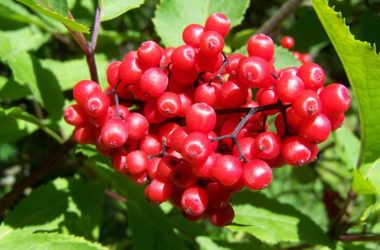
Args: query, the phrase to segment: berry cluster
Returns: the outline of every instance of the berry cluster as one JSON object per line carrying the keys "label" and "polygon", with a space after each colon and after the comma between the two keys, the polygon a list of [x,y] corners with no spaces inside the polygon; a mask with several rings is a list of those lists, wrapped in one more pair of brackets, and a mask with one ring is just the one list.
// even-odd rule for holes
{"label": "berry cluster", "polygon": [[[317,144],[327,139],[331,131],[339,127],[344,119],[344,112],[349,108],[350,98],[346,86],[336,83],[323,87],[325,80],[324,70],[316,63],[305,63],[299,68],[292,67],[278,70],[274,68],[275,45],[271,38],[262,34],[253,35],[247,42],[248,56],[235,53],[227,56],[223,53],[224,39],[230,28],[230,21],[220,12],[209,16],[204,26],[193,23],[184,29],[182,37],[185,44],[175,48],[163,48],[153,41],[143,42],[137,51],[128,52],[122,60],[110,64],[107,70],[109,87],[102,91],[96,82],[85,80],[76,84],[72,93],[77,103],[66,108],[64,115],[65,120],[76,127],[73,137],[78,143],[95,144],[100,153],[111,156],[114,169],[127,175],[140,184],[146,184],[145,195],[150,202],[158,204],[169,200],[181,209],[187,218],[193,220],[206,217],[217,226],[227,225],[233,220],[234,212],[230,203],[233,193],[245,187],[255,190],[263,189],[272,182],[272,168],[287,165],[300,166],[314,161],[318,152]],[[268,116],[274,116],[275,131],[270,131],[267,120]],[[132,106],[138,108],[133,113],[128,109]]]}

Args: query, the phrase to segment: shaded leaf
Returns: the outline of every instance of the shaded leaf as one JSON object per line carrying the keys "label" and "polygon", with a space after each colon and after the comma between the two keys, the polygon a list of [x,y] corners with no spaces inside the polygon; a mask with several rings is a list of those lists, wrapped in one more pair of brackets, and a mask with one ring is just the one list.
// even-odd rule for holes
{"label": "shaded leaf", "polygon": [[26,5],[31,8],[35,11],[41,14],[45,15],[54,19],[60,22],[71,29],[75,31],[86,33],[90,32],[89,31],[88,27],[75,21],[75,20],[68,18],[67,15],[63,15],[53,9],[52,8],[52,7],[42,3],[42,1],[34,0],[16,0]]}
{"label": "shaded leaf", "polygon": [[106,21],[114,19],[132,9],[137,8],[143,4],[145,0],[130,0],[126,1],[122,0],[101,0],[102,14],[101,19],[102,21]]}
{"label": "shaded leaf", "polygon": [[17,82],[12,77],[8,79],[1,77],[0,80],[0,100],[17,100],[25,97],[31,94],[30,90],[28,87]]}
{"label": "shaded leaf", "polygon": [[68,5],[67,0],[38,0],[37,2],[49,9],[53,10],[53,11],[58,13],[63,16],[67,16],[68,12]]}
{"label": "shaded leaf", "polygon": [[360,194],[380,194],[380,159],[379,159],[375,161],[375,162],[362,165],[358,170],[354,170],[353,175],[353,187],[354,191]]}
{"label": "shaded leaf", "polygon": [[273,244],[284,241],[287,242],[306,242],[311,244],[332,245],[328,237],[318,225],[307,216],[296,209],[291,205],[281,203],[262,194],[248,191],[243,191],[235,195],[233,201],[235,212],[235,225],[227,226],[232,230],[250,233],[258,239],[267,243]]}
{"label": "shaded leaf", "polygon": [[361,123],[361,134],[362,146],[360,160],[362,164],[372,162],[376,160],[380,151],[380,144],[377,142],[380,135],[380,124],[377,119],[380,115],[380,85],[378,82],[378,77],[380,73],[380,56],[376,53],[374,48],[366,42],[355,40],[354,36],[350,33],[349,27],[345,23],[341,15],[328,6],[327,0],[312,0],[313,7],[326,31],[340,58],[345,69],[353,91],[357,97],[359,104],[359,108]]}
{"label": "shaded leaf", "polygon": [[71,235],[66,235],[55,233],[33,233],[28,229],[22,229],[12,230],[11,228],[2,226],[0,229],[0,249],[25,250],[23,249],[36,250],[44,249],[55,250],[64,250],[68,249],[83,250],[105,250],[106,248],[96,243],[89,242],[82,238]]}
{"label": "shaded leaf", "polygon": [[231,28],[239,24],[240,24],[249,5],[250,1],[246,0],[235,1],[225,0],[216,1],[208,0],[192,0],[188,1],[176,0],[161,0],[159,5],[157,7],[153,21],[157,33],[161,38],[164,45],[168,47],[171,46],[178,46],[183,43],[182,40],[182,32],[185,27],[191,23],[204,25],[206,20],[209,15],[215,12],[222,12],[231,20]]}
{"label": "shaded leaf", "polygon": [[342,127],[335,131],[334,135],[336,139],[336,141],[339,147],[341,147],[343,151],[343,155],[342,159],[346,164],[346,166],[350,169],[354,168],[357,164],[358,163],[360,148],[360,143],[359,139],[355,136],[353,132],[349,130],[346,126],[342,126]]}

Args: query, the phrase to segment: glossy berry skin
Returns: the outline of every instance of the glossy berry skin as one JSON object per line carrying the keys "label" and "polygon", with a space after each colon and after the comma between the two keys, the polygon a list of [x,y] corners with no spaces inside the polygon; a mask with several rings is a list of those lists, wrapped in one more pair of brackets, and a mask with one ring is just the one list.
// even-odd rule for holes
{"label": "glossy berry skin", "polygon": [[80,144],[93,144],[95,141],[95,135],[96,131],[95,127],[94,127],[90,125],[86,125],[82,126],[76,127],[73,133],[73,140]]}
{"label": "glossy berry skin", "polygon": [[275,48],[273,40],[270,37],[263,34],[257,34],[250,37],[247,43],[247,50],[250,57],[254,56],[262,58],[268,61],[272,60],[273,56],[274,56]]}
{"label": "glossy berry skin", "polygon": [[213,178],[212,171],[217,159],[219,158],[220,154],[212,152],[207,158],[206,161],[196,164],[192,164],[192,170],[195,175],[202,178],[206,178],[211,179]]}
{"label": "glossy berry skin", "polygon": [[92,95],[84,102],[82,107],[86,114],[92,117],[97,117],[104,116],[108,113],[108,109],[110,106],[110,101],[109,97],[105,94],[101,92]]}
{"label": "glossy berry skin", "polygon": [[213,130],[216,124],[216,115],[215,111],[212,107],[205,103],[197,103],[192,105],[188,111],[187,111],[185,119],[186,122],[186,126],[189,132],[191,132],[195,131],[200,132],[207,133]]}
{"label": "glossy berry skin", "polygon": [[141,65],[146,68],[157,67],[159,64],[163,54],[163,50],[162,49],[156,42],[152,41],[144,41],[140,46],[137,51],[138,56],[138,60]]}
{"label": "glossy berry skin", "polygon": [[239,67],[239,71],[238,73],[239,77],[243,84],[250,88],[257,88],[261,87],[265,84],[264,82],[270,75],[270,67],[267,61],[259,57],[248,57],[250,58],[243,59],[240,64]]}
{"label": "glossy berry skin", "polygon": [[181,206],[185,213],[186,213],[192,216],[197,216],[201,215],[206,211],[208,204],[208,196],[206,190],[198,186],[192,186],[194,187],[187,188],[183,193],[181,199]]}
{"label": "glossy berry skin", "polygon": [[119,81],[120,80],[119,75],[119,67],[121,63],[121,61],[115,61],[111,63],[110,63],[107,69],[106,74],[108,83],[111,87],[115,87]]}
{"label": "glossy berry skin", "polygon": [[314,91],[310,90],[306,90],[301,92],[297,97],[293,103],[292,107],[297,115],[301,118],[303,119],[307,119],[319,114],[322,112],[322,104],[319,98],[319,97]]}
{"label": "glossy berry skin", "polygon": [[312,155],[312,149],[311,144],[304,139],[297,136],[292,136],[285,139],[282,144],[282,148],[281,155],[285,162],[293,166],[301,166],[308,162],[310,159]]}
{"label": "glossy berry skin", "polygon": [[211,182],[206,186],[206,190],[208,194],[209,200],[209,206],[213,208],[219,208],[226,207],[229,203],[232,197],[232,192],[227,189],[223,186],[217,182]]}
{"label": "glossy berry skin", "polygon": [[253,148],[254,152],[252,154],[259,158],[264,159],[273,159],[277,157],[280,153],[281,149],[281,141],[279,137],[276,133],[270,132],[263,132],[256,136]]}
{"label": "glossy berry skin", "polygon": [[300,135],[309,141],[313,143],[318,143],[322,142],[326,140],[330,134],[331,130],[331,125],[330,121],[327,116],[323,114],[319,114],[319,115],[313,117],[305,120],[301,125],[300,131]]}
{"label": "glossy berry skin", "polygon": [[199,48],[200,44],[200,39],[204,31],[204,27],[200,25],[196,24],[190,24],[183,30],[182,37],[183,41],[188,45],[192,46],[194,48]]}
{"label": "glossy berry skin", "polygon": [[145,191],[145,195],[149,201],[150,201],[154,204],[159,204],[166,201],[170,198],[173,191],[173,186],[171,182],[163,182],[159,180],[155,179],[153,179],[150,184],[146,187]]}
{"label": "glossy berry skin", "polygon": [[205,54],[208,55],[215,55],[223,51],[224,45],[224,40],[222,36],[218,33],[213,31],[207,31],[202,34],[200,41],[200,51]]}
{"label": "glossy berry skin", "polygon": [[164,93],[167,88],[168,84],[168,76],[158,68],[154,67],[155,68],[150,68],[143,73],[141,77],[139,85],[142,91],[143,91],[152,97],[158,97],[162,94]]}
{"label": "glossy berry skin", "polygon": [[219,96],[219,105],[224,108],[236,108],[242,106],[247,103],[248,92],[246,87],[240,85],[235,81],[230,80],[226,82],[220,87]]}
{"label": "glossy berry skin", "polygon": [[293,37],[289,36],[285,36],[281,39],[280,43],[282,47],[290,50],[291,49],[295,46],[295,41]]}
{"label": "glossy berry skin", "polygon": [[128,125],[128,135],[130,139],[137,140],[141,139],[146,135],[148,134],[149,124],[146,118],[142,115],[134,112],[129,114],[126,120],[126,121]]}
{"label": "glossy berry skin", "polygon": [[162,144],[161,141],[157,135],[150,134],[146,134],[140,141],[140,149],[147,153],[149,155],[154,155],[159,154],[162,148]]}
{"label": "glossy berry skin", "polygon": [[197,132],[193,132],[188,135],[186,139],[184,139],[181,152],[183,157],[189,162],[193,164],[199,164],[205,161],[210,154],[211,152],[211,143],[208,137],[203,133]]}
{"label": "glossy berry skin", "polygon": [[210,209],[210,211],[208,211],[208,215],[209,221],[213,224],[218,227],[223,227],[228,225],[231,224],[235,215],[234,211],[231,205],[229,203],[228,205],[222,208],[218,209]]}
{"label": "glossy berry skin", "polygon": [[180,70],[185,71],[190,70],[194,68],[196,64],[195,57],[196,59],[196,52],[194,48],[188,45],[184,45],[177,47],[173,52],[171,56],[171,61],[174,67]]}
{"label": "glossy berry skin", "polygon": [[82,80],[75,85],[73,89],[73,94],[74,98],[78,104],[83,105],[87,102],[88,98],[89,98],[95,94],[101,93],[101,89],[99,85],[96,82],[88,80]]}
{"label": "glossy berry skin", "polygon": [[243,174],[243,181],[247,187],[248,187],[254,190],[259,190],[264,188],[268,186],[272,181],[272,170],[271,168],[265,161],[257,159],[255,159],[245,164]]}
{"label": "glossy berry skin", "polygon": [[327,115],[330,121],[331,125],[331,130],[333,131],[337,129],[342,126],[343,123],[345,119],[345,117],[344,113],[339,113],[341,114],[333,115]]}
{"label": "glossy berry skin", "polygon": [[220,85],[216,84],[212,84],[204,83],[206,84],[202,84],[197,87],[194,93],[194,98],[195,102],[202,103],[202,102],[207,104],[212,107],[215,107],[218,103],[218,96],[220,89]]}
{"label": "glossy berry skin", "polygon": [[118,148],[125,144],[128,138],[128,126],[127,122],[123,120],[118,118],[113,118],[115,119],[110,119],[105,122],[103,126],[101,131],[100,138],[102,142],[106,147],[111,148]]}
{"label": "glossy berry skin", "polygon": [[141,150],[134,150],[136,151],[129,152],[127,155],[126,162],[128,166],[128,171],[133,174],[139,174],[143,172],[148,168],[149,162],[147,153]]}
{"label": "glossy berry skin", "polygon": [[[238,142],[243,155],[247,160],[251,160],[253,158],[254,154],[254,147],[255,139],[251,137],[243,137],[238,139]],[[239,154],[236,143],[233,148],[233,155],[237,157],[239,157]]]}
{"label": "glossy berry skin", "polygon": [[174,171],[172,178],[171,177],[173,184],[180,188],[187,188],[192,186],[197,182],[198,178],[192,171],[192,169],[189,163],[185,161],[181,161],[181,163],[174,170]]}
{"label": "glossy berry skin", "polygon": [[236,79],[237,78],[238,80],[238,73],[240,60],[246,58],[243,54],[235,53],[234,53],[227,56],[228,63],[225,69],[228,74],[230,74],[230,78]]}
{"label": "glossy berry skin", "polygon": [[347,111],[350,105],[350,97],[349,90],[343,85],[338,83],[334,83],[327,86],[321,91],[320,95],[320,99],[322,103],[323,107],[323,112],[328,114],[331,115],[335,114],[336,115],[343,112]]}
{"label": "glossy berry skin", "polygon": [[323,69],[317,64],[309,62],[310,63],[305,63],[299,68],[297,72],[297,76],[301,78],[305,84],[305,88],[308,89],[316,90],[321,87],[322,87],[325,81],[325,73]]}
{"label": "glossy berry skin", "polygon": [[132,57],[133,56],[124,59],[121,63],[119,67],[119,76],[122,82],[126,84],[138,84],[143,72],[142,66],[138,63],[137,53],[136,56]]}
{"label": "glossy berry skin", "polygon": [[162,116],[168,118],[177,116],[180,113],[182,108],[180,96],[175,93],[171,92],[164,92],[157,100],[157,109]]}
{"label": "glossy berry skin", "polygon": [[298,77],[291,74],[284,74],[278,81],[277,85],[276,86],[276,91],[279,99],[284,103],[292,103],[301,92],[305,89],[304,82]]}
{"label": "glossy berry skin", "polygon": [[213,31],[217,32],[223,37],[225,37],[228,33],[230,29],[230,22],[228,18],[222,13],[212,13],[207,19],[205,25],[205,30],[208,31]]}
{"label": "glossy berry skin", "polygon": [[167,181],[171,180],[172,177],[174,173],[174,170],[181,164],[181,160],[174,156],[168,155],[161,158],[161,159],[157,166],[156,178],[161,179],[159,180]]}
{"label": "glossy berry skin", "polygon": [[115,154],[112,158],[112,164],[115,170],[115,171],[123,173],[128,173],[128,167],[126,162],[126,158],[127,154],[124,150],[121,150],[116,153]]}
{"label": "glossy berry skin", "polygon": [[86,123],[87,119],[86,114],[82,108],[77,104],[73,104],[65,108],[63,115],[64,118],[67,123],[74,126],[82,126]]}
{"label": "glossy berry skin", "polygon": [[178,152],[180,152],[182,149],[183,141],[187,138],[188,134],[182,127],[180,127],[173,131],[173,133],[171,133],[170,138],[171,143],[171,147]]}
{"label": "glossy berry skin", "polygon": [[229,155],[222,155],[222,156],[218,158],[213,168],[213,174],[214,178],[218,180],[222,185],[227,186],[231,186],[237,183],[240,179],[242,175],[243,169],[241,164],[237,157]]}

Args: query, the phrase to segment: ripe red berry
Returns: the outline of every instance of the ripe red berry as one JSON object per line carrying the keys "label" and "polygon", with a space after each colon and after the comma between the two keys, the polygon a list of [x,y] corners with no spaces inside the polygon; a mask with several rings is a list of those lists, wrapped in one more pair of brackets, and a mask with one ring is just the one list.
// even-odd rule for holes
{"label": "ripe red berry", "polygon": [[159,97],[160,95],[164,93],[167,88],[168,84],[168,76],[158,68],[154,67],[147,70],[142,74],[139,85],[142,91],[143,91],[152,97]]}
{"label": "ripe red berry", "polygon": [[217,182],[211,182],[206,186],[206,190],[208,194],[209,200],[209,206],[213,208],[220,208],[224,207],[228,205],[232,197],[232,192]]}
{"label": "ripe red berry", "polygon": [[236,82],[231,80],[229,80],[222,85],[219,92],[219,98],[218,103],[221,107],[226,108],[235,108],[243,106],[247,102],[248,92],[246,87],[240,85]]}
{"label": "ripe red berry", "polygon": [[268,164],[265,161],[257,159],[255,159],[251,161],[244,165],[243,178],[244,184],[248,187],[254,190],[259,190],[264,188],[268,186],[272,181],[272,170]]}
{"label": "ripe red berry", "polygon": [[181,152],[183,157],[188,161],[193,164],[199,164],[203,162],[207,159],[211,152],[211,143],[208,137],[203,133],[197,132],[193,132],[188,135],[186,139],[184,139]]}
{"label": "ripe red berry", "polygon": [[74,104],[65,108],[63,115],[64,118],[67,123],[74,126],[82,126],[86,123],[87,119],[86,113],[84,111],[78,104]]}
{"label": "ripe red berry", "polygon": [[207,84],[209,83],[204,83],[206,84],[202,84],[197,87],[194,93],[194,98],[195,102],[200,103],[205,103],[212,107],[216,107],[216,106],[218,102],[218,97],[220,86],[220,85],[213,83]]}
{"label": "ripe red berry", "polygon": [[181,161],[181,160],[174,156],[169,155],[162,157],[157,166],[156,178],[157,178],[164,181],[168,181],[172,178],[174,171],[174,169],[180,165]]}
{"label": "ripe red berry", "polygon": [[196,52],[194,48],[188,45],[184,45],[180,46],[175,49],[174,50],[172,54],[171,59],[173,66],[174,67],[180,70],[185,71],[190,70],[194,68],[196,64]]}
{"label": "ripe red berry", "polygon": [[197,216],[202,215],[205,211],[208,205],[208,196],[206,191],[202,188],[197,186],[192,186],[194,187],[187,188],[183,193],[181,199],[181,204],[182,208],[185,212],[186,213],[192,216]]}
{"label": "ripe red berry", "polygon": [[128,135],[130,139],[137,140],[141,139],[146,135],[147,135],[149,127],[149,124],[146,118],[142,115],[138,113],[134,112],[129,114],[126,120],[126,121],[128,125]]}
{"label": "ripe red berry", "polygon": [[270,37],[263,34],[256,34],[252,36],[248,39],[247,46],[247,50],[250,57],[254,57],[253,56],[262,58],[266,60],[267,61],[271,61],[274,55],[275,50],[275,46],[273,41]]}
{"label": "ripe red berry", "polygon": [[318,143],[322,142],[326,140],[330,134],[331,130],[331,126],[330,121],[327,116],[323,114],[320,114],[305,120],[301,125],[300,130],[300,135],[302,136],[309,141],[313,143]]}
{"label": "ripe red berry", "polygon": [[108,67],[106,72],[108,84],[112,87],[115,87],[119,81],[120,80],[119,75],[119,67],[121,63],[121,61],[115,61],[111,63],[110,63]]}
{"label": "ripe red berry", "polygon": [[77,143],[82,144],[92,144],[95,142],[95,138],[96,128],[91,125],[83,125],[85,126],[77,127],[76,127],[73,133],[73,138]]}
{"label": "ripe red berry", "polygon": [[86,114],[93,117],[97,117],[104,116],[108,113],[108,109],[110,106],[110,101],[109,97],[105,94],[101,92],[97,92],[99,93],[93,94],[86,100],[84,102],[82,107]]}
{"label": "ripe red berry", "polygon": [[272,132],[265,132],[261,133],[256,136],[253,148],[254,152],[252,154],[257,157],[263,159],[273,159],[277,157],[280,153],[281,149],[281,141],[279,137],[276,133]]}
{"label": "ripe red berry", "polygon": [[200,132],[207,133],[213,130],[216,124],[216,115],[215,111],[212,107],[205,103],[197,103],[192,105],[190,109],[187,111],[185,119],[186,121],[186,126],[189,132],[197,131]]}
{"label": "ripe red berry", "polygon": [[280,43],[282,47],[290,50],[291,49],[295,46],[295,41],[293,37],[289,36],[285,36],[281,39]]}
{"label": "ripe red berry", "polygon": [[82,80],[75,85],[73,89],[73,95],[78,104],[82,106],[92,95],[96,94],[101,93],[101,89],[99,85],[96,82],[88,80]]}
{"label": "ripe red berry", "polygon": [[222,156],[218,158],[213,168],[213,176],[223,185],[227,186],[231,186],[237,183],[240,179],[242,175],[243,169],[241,164],[237,157],[229,155],[222,155]]}
{"label": "ripe red berry", "polygon": [[140,46],[137,51],[139,63],[146,68],[157,67],[159,64],[163,54],[163,50],[162,49],[156,42],[152,41],[144,41]]}
{"label": "ripe red berry", "polygon": [[164,92],[157,100],[157,109],[162,116],[168,118],[177,116],[181,111],[182,107],[181,105],[181,101],[180,97],[176,93],[170,92]]}
{"label": "ripe red berry", "polygon": [[[238,142],[240,146],[241,151],[243,155],[247,160],[251,160],[254,156],[253,151],[255,139],[251,137],[243,137],[238,139]],[[233,148],[233,155],[237,157],[240,157],[239,153],[236,143]]]}
{"label": "ripe red berry", "polygon": [[285,139],[282,144],[282,149],[281,154],[284,161],[291,165],[296,166],[301,166],[308,162],[310,159],[312,155],[312,149],[311,144],[304,139],[297,136],[293,136]]}
{"label": "ripe red berry", "polygon": [[219,158],[220,154],[212,152],[204,162],[196,164],[192,164],[192,170],[195,175],[202,178],[206,178],[211,179],[213,178],[212,171],[217,159]]}
{"label": "ripe red berry", "polygon": [[147,170],[149,164],[148,155],[144,151],[140,150],[134,150],[136,151],[129,152],[127,155],[126,162],[128,166],[128,171],[133,174],[139,174]]}
{"label": "ripe red berry", "polygon": [[125,144],[128,138],[128,125],[126,121],[118,118],[112,118],[114,119],[109,119],[105,122],[103,126],[100,134],[100,138],[102,142],[106,147],[111,148],[118,148],[122,146]]}
{"label": "ripe red berry", "polygon": [[199,48],[200,44],[200,38],[202,35],[204,31],[204,27],[200,25],[196,24],[190,24],[183,30],[182,37],[183,41],[194,48]]}
{"label": "ripe red berry", "polygon": [[148,200],[155,204],[159,204],[166,201],[170,198],[173,191],[172,183],[170,182],[163,182],[159,180],[155,179],[153,179],[151,183],[146,187],[145,191],[145,195]]}
{"label": "ripe red berry", "polygon": [[218,33],[213,31],[207,31],[202,34],[200,41],[200,51],[205,54],[208,55],[215,55],[223,51],[224,45],[224,40],[222,36]]}
{"label": "ripe red berry", "polygon": [[208,31],[213,31],[217,32],[223,37],[225,37],[228,33],[230,29],[230,22],[228,18],[222,13],[212,13],[207,19],[205,25],[205,30]]}
{"label": "ripe red berry", "polygon": [[253,88],[258,88],[263,86],[270,75],[270,67],[267,61],[259,57],[249,57],[247,58],[242,60],[240,64],[239,65],[239,72],[238,72],[240,80],[248,87]]}
{"label": "ripe red berry", "polygon": [[276,91],[279,98],[283,103],[292,103],[301,92],[305,89],[304,82],[298,77],[288,73],[289,74],[284,74],[278,81],[276,87]]}
{"label": "ripe red berry", "polygon": [[319,97],[314,91],[310,90],[306,90],[299,94],[293,103],[292,107],[297,115],[301,118],[303,119],[307,119],[316,115],[320,114],[322,111],[322,104],[319,98]]}
{"label": "ripe red berry", "polygon": [[157,135],[149,134],[145,135],[140,141],[140,149],[147,153],[149,155],[155,155],[161,152],[162,148],[162,144],[161,141]]}
{"label": "ripe red berry", "polygon": [[322,87],[325,81],[325,73],[323,69],[317,64],[309,62],[310,63],[305,63],[299,68],[297,72],[297,76],[301,78],[305,84],[305,88],[309,89],[316,90],[321,87]]}
{"label": "ripe red berry", "polygon": [[143,70],[138,61],[137,56],[137,52],[135,56],[126,57],[121,63],[119,67],[119,76],[122,82],[126,84],[138,84],[141,77],[143,73]]}
{"label": "ripe red berry", "polygon": [[343,85],[338,83],[334,83],[329,85],[324,88],[323,89],[320,94],[320,99],[322,103],[323,107],[323,112],[328,114],[335,115],[347,111],[350,105],[350,97],[349,90]]}
{"label": "ripe red berry", "polygon": [[181,163],[175,168],[171,179],[176,186],[182,188],[187,188],[192,186],[197,182],[198,178],[192,171],[192,169],[189,163],[185,161],[181,161]]}
{"label": "ripe red berry", "polygon": [[116,153],[115,154],[112,158],[112,164],[116,172],[117,171],[123,173],[128,173],[128,167],[126,162],[126,158],[127,154],[124,150],[121,150]]}
{"label": "ripe red berry", "polygon": [[235,215],[234,211],[231,205],[229,203],[228,205],[222,208],[218,209],[210,209],[210,212],[209,210],[208,215],[210,222],[216,226],[221,227],[225,226],[231,223],[232,223],[233,219]]}

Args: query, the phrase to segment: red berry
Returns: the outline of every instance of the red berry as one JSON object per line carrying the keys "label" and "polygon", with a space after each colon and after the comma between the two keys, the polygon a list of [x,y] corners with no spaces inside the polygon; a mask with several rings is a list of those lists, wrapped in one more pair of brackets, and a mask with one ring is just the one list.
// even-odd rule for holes
{"label": "red berry", "polygon": [[142,91],[143,91],[148,94],[152,97],[158,97],[162,94],[164,93],[167,88],[168,84],[168,76],[164,73],[158,68],[154,67],[147,70],[142,74],[139,85]]}
{"label": "red berry", "polygon": [[241,164],[237,157],[229,155],[222,155],[222,156],[218,158],[213,168],[213,176],[223,185],[227,186],[231,186],[237,183],[240,179],[242,175],[243,169]]}
{"label": "red berry", "polygon": [[174,184],[178,187],[182,188],[186,188],[190,187],[194,185],[198,179],[198,178],[192,171],[192,169],[189,163],[185,161],[181,161],[181,163],[174,170],[174,172],[172,178],[171,178]]}
{"label": "red berry", "polygon": [[115,87],[119,81],[120,80],[119,75],[119,67],[121,63],[121,61],[115,61],[111,63],[110,63],[108,67],[106,72],[108,84],[112,87]]}
{"label": "red berry", "polygon": [[224,108],[235,108],[243,106],[247,101],[248,91],[247,93],[247,88],[238,84],[235,81],[229,80],[222,85],[219,92],[219,105]]}
{"label": "red berry", "polygon": [[162,182],[158,180],[154,179],[153,179],[151,183],[146,187],[145,192],[145,196],[146,196],[148,200],[155,204],[159,204],[166,201],[170,198],[173,191],[172,183],[170,182]]}
{"label": "red berry", "polygon": [[208,55],[215,55],[223,51],[224,45],[224,40],[222,36],[218,33],[213,31],[207,31],[202,34],[200,41],[200,51],[205,54]]}
{"label": "red berry", "polygon": [[101,92],[92,95],[84,102],[82,107],[86,114],[93,117],[97,117],[104,116],[108,113],[108,109],[110,106],[110,101],[109,97],[105,94]]}
{"label": "red berry", "polygon": [[321,87],[322,87],[325,81],[325,73],[323,69],[317,64],[313,63],[309,62],[311,63],[305,63],[299,68],[297,72],[297,76],[301,78],[305,84],[305,88],[309,89],[316,90]]}
{"label": "red berry", "polygon": [[181,161],[181,160],[174,156],[168,155],[164,157],[163,156],[157,166],[157,168],[156,177],[161,180],[165,181],[169,181],[172,177],[174,172],[174,169],[180,165]]}
{"label": "red berry", "polygon": [[289,49],[289,50],[293,48],[295,44],[295,41],[293,37],[289,36],[285,36],[281,39],[280,43],[283,48]]}
{"label": "red berry", "polygon": [[238,73],[241,81],[248,87],[252,88],[256,88],[263,87],[264,83],[268,78],[270,75],[270,67],[267,61],[259,57],[248,57],[250,58],[243,59],[240,64],[239,67],[239,71]]}
{"label": "red berry", "polygon": [[293,107],[294,111],[299,117],[303,119],[307,119],[316,115],[320,114],[322,111],[322,105],[318,95],[313,91],[311,90],[306,90],[299,94],[293,103],[292,107]]}
{"label": "red berry", "polygon": [[182,37],[183,41],[194,48],[199,48],[200,44],[200,38],[202,35],[204,31],[204,27],[200,25],[196,24],[190,24],[183,30]]}
{"label": "red berry", "polygon": [[192,216],[197,216],[202,215],[205,211],[208,205],[208,197],[207,193],[203,188],[196,186],[188,188],[183,192],[181,199],[181,204],[182,208],[185,212],[186,213]]}
{"label": "red berry", "polygon": [[213,178],[212,171],[213,168],[216,162],[216,161],[220,155],[220,154],[212,152],[204,162],[192,165],[192,170],[195,175],[202,178],[206,178],[211,179]]}
{"label": "red berry", "polygon": [[108,119],[104,124],[101,130],[100,137],[101,140],[104,145],[109,148],[118,148],[124,145],[126,142],[128,138],[128,125],[126,121],[118,118],[114,118],[112,119]]}
{"label": "red berry", "polygon": [[116,172],[117,171],[123,173],[128,173],[128,167],[126,162],[126,158],[127,154],[124,150],[119,150],[112,158],[112,164]]}
{"label": "red berry", "polygon": [[302,136],[309,141],[313,143],[318,143],[322,142],[326,140],[330,134],[331,130],[331,126],[330,121],[327,116],[323,114],[318,115],[305,120],[301,125],[300,131],[300,135]]}
{"label": "red berry", "polygon": [[137,51],[139,63],[146,68],[157,67],[159,64],[163,54],[163,50],[162,49],[156,42],[152,41],[144,41],[140,46]]}
{"label": "red berry", "polygon": [[128,125],[128,135],[130,139],[137,140],[141,139],[146,135],[148,134],[149,124],[146,118],[142,115],[134,112],[135,113],[130,113],[127,118],[126,121]]}
{"label": "red berry", "polygon": [[215,111],[212,107],[205,103],[197,103],[192,105],[190,109],[187,111],[185,119],[186,121],[186,126],[189,132],[197,131],[200,132],[207,133],[213,130],[216,124],[216,115]]}
{"label": "red berry", "polygon": [[181,111],[182,107],[181,104],[181,100],[179,96],[175,93],[171,92],[164,92],[157,100],[157,109],[162,116],[168,118],[177,116]]}
{"label": "red berry", "polygon": [[250,37],[247,43],[247,50],[250,57],[260,57],[266,60],[267,61],[271,61],[274,55],[275,51],[275,46],[273,41],[270,37],[263,34],[257,34]]}
{"label": "red berry", "polygon": [[65,108],[63,115],[64,118],[67,123],[74,126],[82,126],[86,123],[87,119],[86,113],[84,111],[78,104],[74,104]]}
{"label": "red berry", "polygon": [[250,188],[254,190],[259,190],[264,188],[268,186],[272,181],[272,170],[271,168],[265,161],[257,159],[255,159],[245,164],[243,174],[243,180],[245,185]]}
{"label": "red berry", "polygon": [[136,151],[129,152],[126,159],[126,162],[128,166],[128,171],[133,174],[139,174],[147,170],[149,164],[148,155],[144,151],[140,150],[134,150]]}
{"label": "red berry", "polygon": [[73,89],[73,95],[78,104],[82,106],[86,103],[89,98],[95,94],[97,94],[101,93],[101,89],[99,85],[96,82],[88,80],[82,80],[75,85]]}
{"label": "red berry", "polygon": [[159,139],[157,135],[149,134],[148,134],[141,139],[140,144],[140,149],[150,155],[155,155],[161,152],[162,148],[162,144],[160,139]]}
{"label": "red berry", "polygon": [[189,134],[186,139],[184,139],[181,152],[184,158],[188,161],[193,164],[199,164],[203,162],[207,159],[211,152],[211,143],[209,139],[205,134],[198,132],[194,132],[190,134]]}
{"label": "red berry", "polygon": [[297,136],[293,136],[285,139],[282,144],[282,149],[281,154],[284,161],[291,165],[296,166],[301,166],[308,162],[310,159],[312,155],[312,148],[311,144],[304,139]]}
{"label": "red berry", "polygon": [[188,45],[183,45],[178,47],[174,50],[172,54],[171,59],[173,66],[174,67],[180,70],[185,71],[190,70],[194,68],[196,64],[195,58],[196,56],[196,52],[194,48]]}
{"label": "red berry", "polygon": [[208,31],[213,31],[217,32],[223,37],[225,37],[228,33],[230,29],[230,22],[228,18],[222,13],[212,13],[207,19],[205,25],[205,30]]}
{"label": "red berry", "polygon": [[217,182],[211,182],[206,186],[206,190],[208,194],[209,200],[209,206],[213,208],[219,208],[226,207],[229,203],[232,197],[232,193],[227,189],[223,186]]}
{"label": "red berry", "polygon": [[273,159],[277,157],[280,153],[281,149],[281,141],[279,137],[276,133],[270,132],[263,132],[258,135],[255,139],[253,150],[254,150],[253,156],[254,155],[259,158],[264,159]]}
{"label": "red berry", "polygon": [[327,86],[321,91],[320,95],[320,99],[322,103],[323,107],[323,112],[330,115],[336,115],[340,113],[343,113],[348,110],[348,109],[350,105],[350,97],[349,90],[343,85],[338,83],[334,83]]}
{"label": "red berry", "polygon": [[304,89],[305,88],[304,83],[299,77],[293,75],[288,73],[289,74],[284,74],[278,81],[276,87],[276,91],[279,99],[284,103],[292,103],[296,98]]}
{"label": "red berry", "polygon": [[210,212],[209,210],[208,215],[210,222],[216,226],[221,227],[225,226],[231,223],[232,223],[233,219],[235,215],[234,211],[231,205],[229,203],[228,205],[222,208],[218,209],[210,209]]}
{"label": "red berry", "polygon": [[119,76],[123,83],[128,84],[138,84],[143,72],[143,68],[139,65],[136,52],[136,55],[124,58],[119,67]]}

